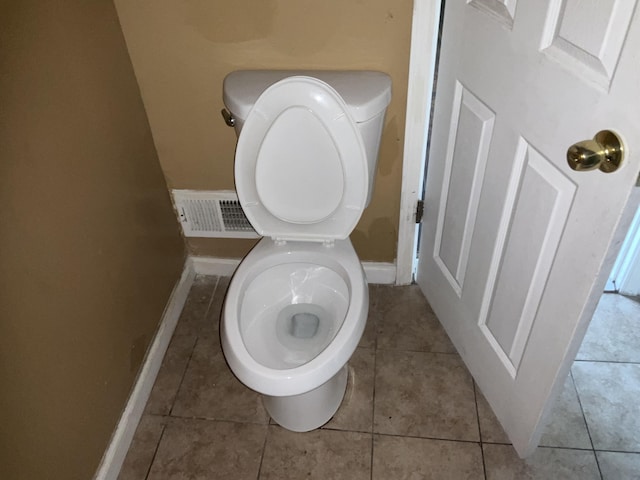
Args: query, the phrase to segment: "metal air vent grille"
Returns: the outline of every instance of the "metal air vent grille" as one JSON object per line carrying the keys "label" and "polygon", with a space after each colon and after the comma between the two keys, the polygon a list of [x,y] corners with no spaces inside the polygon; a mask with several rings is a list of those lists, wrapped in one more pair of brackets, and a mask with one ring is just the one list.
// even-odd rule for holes
{"label": "metal air vent grille", "polygon": [[211,191],[173,190],[172,194],[177,215],[186,237],[250,238],[255,238],[259,237],[247,219],[242,209],[235,192],[231,191]]}

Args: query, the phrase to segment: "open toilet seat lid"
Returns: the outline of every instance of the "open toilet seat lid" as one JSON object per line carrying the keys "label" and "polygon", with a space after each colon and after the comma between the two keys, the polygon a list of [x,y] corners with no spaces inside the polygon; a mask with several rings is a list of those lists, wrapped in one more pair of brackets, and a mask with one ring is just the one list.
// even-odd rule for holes
{"label": "open toilet seat lid", "polygon": [[327,241],[347,238],[355,227],[364,209],[368,193],[368,165],[363,141],[358,128],[341,96],[329,85],[317,79],[303,76],[292,76],[273,84],[258,98],[246,119],[239,138],[235,158],[235,178],[238,197],[247,218],[259,234],[281,240]]}

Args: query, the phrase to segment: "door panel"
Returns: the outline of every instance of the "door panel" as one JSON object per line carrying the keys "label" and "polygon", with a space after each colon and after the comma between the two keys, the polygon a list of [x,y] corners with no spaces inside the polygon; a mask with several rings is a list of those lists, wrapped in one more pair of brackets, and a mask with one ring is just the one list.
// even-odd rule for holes
{"label": "door panel", "polygon": [[[440,203],[440,211],[436,233],[435,260],[454,290],[460,294],[464,280],[472,237],[477,215],[479,197],[484,176],[490,140],[492,135],[495,114],[470,92],[465,90],[460,83],[456,83],[453,104],[453,115],[450,128],[445,164],[445,180]],[[474,168],[470,168],[464,163],[467,158],[474,158]]]}
{"label": "door panel", "polygon": [[515,12],[517,4],[517,0],[472,0],[467,3],[479,10],[484,12],[489,15],[494,17],[498,21],[508,28],[511,28],[513,24]]}
{"label": "door panel", "polygon": [[[634,105],[640,97],[640,62],[632,45],[640,45],[640,21],[630,1],[450,0],[446,6],[425,197],[425,210],[417,280],[520,455],[525,456],[535,450],[554,392],[560,390],[606,279],[606,254],[619,227],[640,166],[640,110]],[[605,127],[619,133],[626,139],[627,157],[622,167],[614,173],[572,171],[566,163],[566,152],[571,143],[590,138]]]}
{"label": "door panel", "polygon": [[635,0],[555,0],[550,3],[547,16],[545,20],[541,47],[546,54],[560,65],[572,71],[581,77],[588,78],[603,88],[608,89],[614,74],[631,21],[636,2]]}
{"label": "door panel", "polygon": [[[509,225],[504,247],[495,252],[493,267],[498,273],[487,286],[479,324],[493,346],[498,345],[503,352],[497,352],[510,360],[507,366],[515,376],[543,292],[574,195],[575,185],[547,159],[521,139],[517,162],[524,164],[510,182],[509,189],[518,192],[514,203],[505,202],[510,208],[509,222],[504,221],[497,235],[502,238]],[[486,321],[482,312],[488,310]]]}

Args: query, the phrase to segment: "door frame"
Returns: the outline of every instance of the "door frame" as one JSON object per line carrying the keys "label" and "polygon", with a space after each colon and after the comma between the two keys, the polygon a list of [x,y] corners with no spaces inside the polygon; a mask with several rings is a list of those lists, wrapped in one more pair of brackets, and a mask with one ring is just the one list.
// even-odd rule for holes
{"label": "door frame", "polygon": [[640,208],[638,208],[621,248],[609,278],[609,281],[614,280],[616,293],[620,293],[635,296],[640,294]]}
{"label": "door frame", "polygon": [[413,270],[417,244],[415,216],[417,201],[422,198],[422,194],[432,100],[436,62],[436,54],[441,4],[442,0],[414,0],[412,22],[405,129],[400,208],[396,260],[396,285],[407,285],[413,281]]}

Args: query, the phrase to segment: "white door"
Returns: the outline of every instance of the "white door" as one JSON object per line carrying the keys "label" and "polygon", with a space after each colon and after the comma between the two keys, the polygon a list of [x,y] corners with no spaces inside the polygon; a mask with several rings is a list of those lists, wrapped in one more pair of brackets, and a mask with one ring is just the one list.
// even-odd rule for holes
{"label": "white door", "polygon": [[[544,425],[542,420],[565,380],[603,287],[613,259],[605,258],[617,227],[628,221],[629,199],[640,168],[640,15],[634,0],[447,0],[426,184],[425,207],[417,280],[521,457],[534,452]],[[606,128],[621,134],[627,149],[624,164],[614,173],[572,171],[565,160],[568,147]]]}

